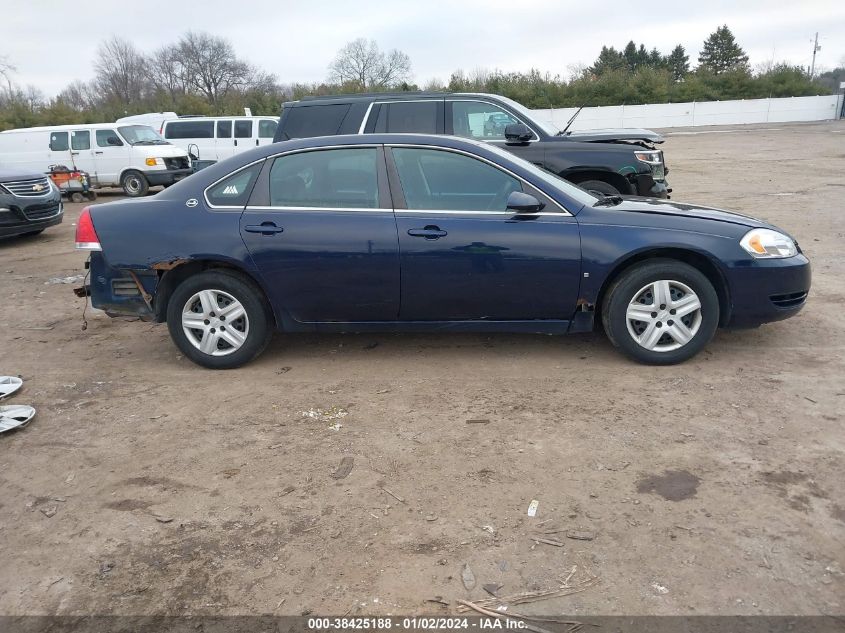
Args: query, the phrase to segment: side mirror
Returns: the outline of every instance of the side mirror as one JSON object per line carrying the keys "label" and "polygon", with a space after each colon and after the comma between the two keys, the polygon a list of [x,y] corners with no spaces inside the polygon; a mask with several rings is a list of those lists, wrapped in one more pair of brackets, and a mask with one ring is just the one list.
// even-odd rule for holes
{"label": "side mirror", "polygon": [[119,138],[115,136],[109,136],[107,139],[107,144],[110,146],[121,146],[123,145]]}
{"label": "side mirror", "polygon": [[538,212],[544,208],[545,204],[541,202],[534,196],[518,191],[514,191],[509,194],[506,207],[507,209],[516,211],[519,213],[527,213]]}
{"label": "side mirror", "polygon": [[507,143],[523,143],[531,140],[533,136],[532,130],[522,123],[514,123],[506,126],[504,133]]}

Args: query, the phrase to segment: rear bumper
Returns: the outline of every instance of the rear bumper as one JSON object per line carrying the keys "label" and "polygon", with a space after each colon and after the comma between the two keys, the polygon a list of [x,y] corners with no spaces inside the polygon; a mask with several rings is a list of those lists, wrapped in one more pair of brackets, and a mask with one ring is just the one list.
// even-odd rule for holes
{"label": "rear bumper", "polygon": [[109,316],[137,316],[145,320],[154,318],[152,311],[145,301],[137,284],[140,283],[144,291],[151,294],[155,292],[158,278],[154,271],[137,271],[134,278],[126,271],[113,268],[108,266],[101,252],[95,251],[90,254],[90,284],[87,289],[93,307],[104,310]]}
{"label": "rear bumper", "polygon": [[732,307],[728,327],[755,327],[763,323],[782,320],[795,315],[804,307],[811,284],[811,267],[809,261],[802,253],[791,258],[771,260],[755,260],[730,268],[729,281]]}
{"label": "rear bumper", "polygon": [[11,237],[42,230],[46,228],[60,224],[63,219],[63,206],[59,200],[55,205],[58,210],[46,209],[44,213],[30,210],[22,211],[17,207],[0,208],[0,238]]}
{"label": "rear bumper", "polygon": [[142,172],[148,182],[151,186],[164,185],[170,185],[183,179],[194,172],[190,168],[188,169],[160,170]]}

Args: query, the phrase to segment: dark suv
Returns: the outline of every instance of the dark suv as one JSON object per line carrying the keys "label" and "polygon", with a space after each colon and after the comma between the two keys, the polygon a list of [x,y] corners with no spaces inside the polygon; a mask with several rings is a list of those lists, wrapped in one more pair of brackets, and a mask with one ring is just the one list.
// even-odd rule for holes
{"label": "dark suv", "polygon": [[511,152],[588,190],[605,195],[620,194],[668,198],[671,191],[667,183],[663,152],[653,145],[663,142],[663,136],[647,130],[601,130],[593,132],[571,132],[557,130],[553,125],[538,119],[536,113],[505,97],[487,94],[455,93],[406,93],[308,97],[284,104],[274,141],[341,134],[376,133],[420,133],[462,136],[502,145]]}
{"label": "dark suv", "polygon": [[25,172],[0,169],[0,237],[38,234],[48,227],[61,223],[63,214],[63,207],[59,190],[46,175],[35,172]]}

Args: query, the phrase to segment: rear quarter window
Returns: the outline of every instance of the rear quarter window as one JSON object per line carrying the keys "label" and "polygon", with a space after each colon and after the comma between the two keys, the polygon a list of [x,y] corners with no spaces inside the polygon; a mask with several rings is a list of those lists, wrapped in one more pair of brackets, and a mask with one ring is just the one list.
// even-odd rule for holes
{"label": "rear quarter window", "polygon": [[165,138],[170,139],[205,138],[214,138],[214,121],[176,121],[167,123],[165,129]]}
{"label": "rear quarter window", "polygon": [[328,105],[295,107],[289,108],[284,124],[284,130],[288,138],[307,138],[311,137],[333,135],[337,133],[350,107],[349,104]]}
{"label": "rear quarter window", "polygon": [[253,186],[263,164],[262,161],[235,172],[207,189],[206,198],[209,204],[216,207],[245,207]]}

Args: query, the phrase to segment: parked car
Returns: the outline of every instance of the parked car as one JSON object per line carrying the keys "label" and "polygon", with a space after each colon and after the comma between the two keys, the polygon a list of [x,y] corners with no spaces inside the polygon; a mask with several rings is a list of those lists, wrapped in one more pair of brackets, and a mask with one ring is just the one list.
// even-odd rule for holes
{"label": "parked car", "polygon": [[810,264],[790,235],[762,221],[725,211],[667,201],[598,197],[493,145],[453,136],[370,134],[295,140],[257,148],[212,166],[147,200],[104,203],[84,210],[77,225],[76,247],[91,250],[91,303],[112,315],[129,314],[166,322],[176,346],[196,363],[211,368],[238,367],[262,353],[274,331],[498,331],[552,333],[585,332],[601,321],[612,342],[632,358],[645,363],[668,364],[690,359],[708,343],[718,326],[752,326],[793,316],[803,307],[810,285]]}
{"label": "parked car", "polygon": [[147,195],[150,186],[168,186],[192,173],[190,160],[186,152],[162,139],[153,129],[146,125],[80,124],[16,129],[0,132],[0,167],[47,173],[52,166],[59,165],[89,173],[91,188],[121,187],[127,196],[136,197]]}
{"label": "parked car", "polygon": [[62,223],[63,207],[60,190],[44,174],[20,170],[0,169],[0,237],[35,235],[47,228]]}
{"label": "parked car", "polygon": [[145,121],[159,131],[163,138],[190,153],[194,153],[194,158],[203,161],[215,161],[224,159],[255,147],[272,143],[278,123],[278,117],[260,116],[227,116],[213,117],[176,115],[175,113],[151,113],[144,115],[136,115],[119,119],[118,122]]}
{"label": "parked car", "polygon": [[667,173],[663,153],[654,146],[664,141],[662,136],[649,130],[635,129],[572,132],[558,129],[518,103],[502,96],[488,94],[438,93],[405,93],[390,94],[350,95],[305,98],[284,104],[274,141],[338,134],[373,133],[418,133],[454,135],[486,141],[503,147],[521,157],[590,191],[607,195],[618,194],[668,198],[671,191],[666,180]]}

